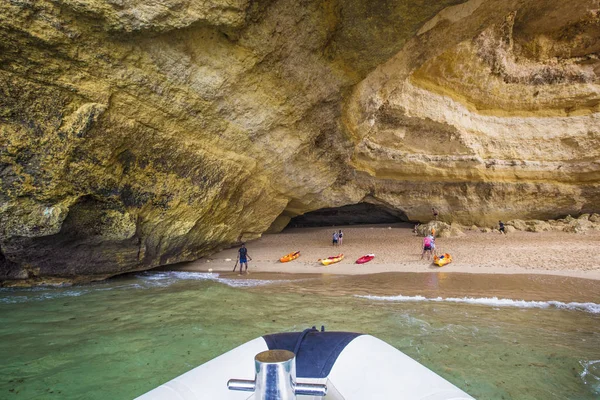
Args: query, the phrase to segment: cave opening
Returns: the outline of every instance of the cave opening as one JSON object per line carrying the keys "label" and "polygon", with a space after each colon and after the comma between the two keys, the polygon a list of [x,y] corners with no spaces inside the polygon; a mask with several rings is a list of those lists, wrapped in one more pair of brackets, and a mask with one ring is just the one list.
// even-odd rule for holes
{"label": "cave opening", "polygon": [[360,203],[338,207],[330,208],[325,208],[309,212],[292,218],[286,228],[307,227],[315,227],[372,224],[388,224],[406,222],[410,222],[408,218],[404,212],[380,205],[369,203]]}

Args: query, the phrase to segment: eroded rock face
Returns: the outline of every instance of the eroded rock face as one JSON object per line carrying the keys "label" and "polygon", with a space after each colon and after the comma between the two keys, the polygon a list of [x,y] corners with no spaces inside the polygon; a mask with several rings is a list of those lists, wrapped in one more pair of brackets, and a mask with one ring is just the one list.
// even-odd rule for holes
{"label": "eroded rock face", "polygon": [[429,220],[434,205],[445,222],[489,224],[501,219],[545,219],[600,210],[600,12],[594,0],[521,2],[510,0],[472,0],[369,2],[363,0],[337,1],[246,0],[178,1],[97,0],[23,1],[1,0],[0,26],[0,280],[82,276],[91,279],[193,259],[272,230],[282,229],[291,217],[317,209],[366,202],[382,205],[414,220]]}

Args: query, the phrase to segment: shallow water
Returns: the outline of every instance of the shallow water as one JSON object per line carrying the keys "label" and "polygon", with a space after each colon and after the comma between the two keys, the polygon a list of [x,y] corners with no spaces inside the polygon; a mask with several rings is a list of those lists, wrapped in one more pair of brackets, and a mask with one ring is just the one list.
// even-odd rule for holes
{"label": "shallow water", "polygon": [[479,399],[598,399],[600,395],[600,282],[564,278],[531,276],[489,276],[453,274],[383,274],[360,277],[251,275],[249,279],[190,272],[152,272],[74,288],[0,289],[0,398],[130,399],[248,340],[267,333],[301,330],[307,327],[325,325],[327,330],[359,331],[374,335],[390,343]]}

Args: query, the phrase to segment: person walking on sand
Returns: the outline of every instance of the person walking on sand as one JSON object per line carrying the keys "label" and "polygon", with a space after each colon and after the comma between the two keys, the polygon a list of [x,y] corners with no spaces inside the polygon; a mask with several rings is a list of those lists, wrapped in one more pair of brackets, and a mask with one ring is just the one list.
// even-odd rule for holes
{"label": "person walking on sand", "polygon": [[338,235],[338,244],[340,247],[343,243],[343,233],[341,229],[340,228]]}
{"label": "person walking on sand", "polygon": [[332,246],[336,246],[338,244],[339,236],[337,232],[338,231],[334,231],[332,241]]}
{"label": "person walking on sand", "polygon": [[248,269],[248,259],[252,260],[248,253],[248,252],[245,246],[245,243],[241,243],[241,247],[238,251],[238,258],[240,265],[240,271],[239,275],[243,275],[244,271],[243,267],[245,263],[245,271],[248,275],[249,274]]}
{"label": "person walking on sand", "polygon": [[434,244],[433,243],[432,238],[429,234],[428,236],[424,237],[422,245],[422,251],[421,260],[423,259],[425,254],[427,253],[427,260],[429,260],[433,253],[433,248]]}
{"label": "person walking on sand", "polygon": [[432,212],[434,219],[435,220],[437,221],[439,213],[438,212],[433,206],[432,208]]}

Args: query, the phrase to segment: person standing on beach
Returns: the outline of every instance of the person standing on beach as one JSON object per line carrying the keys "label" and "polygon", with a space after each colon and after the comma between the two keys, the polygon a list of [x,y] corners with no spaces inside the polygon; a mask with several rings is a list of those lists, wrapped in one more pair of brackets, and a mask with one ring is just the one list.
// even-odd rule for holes
{"label": "person standing on beach", "polygon": [[338,235],[338,244],[340,247],[343,243],[343,233],[341,229],[340,228]]}
{"label": "person standing on beach", "polygon": [[438,218],[438,214],[439,214],[437,210],[433,207],[432,208],[432,213],[435,221],[436,219],[436,222]]}
{"label": "person standing on beach", "polygon": [[433,249],[433,243],[432,238],[429,234],[428,236],[424,237],[422,245],[422,252],[421,259],[423,259],[425,254],[426,252],[427,254],[427,260],[429,260],[432,255]]}
{"label": "person standing on beach", "polygon": [[337,232],[338,231],[334,231],[332,241],[332,245],[335,246],[338,244],[339,236]]}
{"label": "person standing on beach", "polygon": [[435,230],[433,228],[432,231],[430,235],[429,236],[431,244],[431,252],[433,256],[436,256],[437,252],[436,254],[435,234]]}
{"label": "person standing on beach", "polygon": [[252,260],[248,253],[248,252],[245,246],[245,243],[241,243],[241,247],[238,251],[238,258],[240,265],[240,274],[238,275],[242,275],[244,272],[243,267],[245,263],[245,271],[248,275],[248,259]]}

